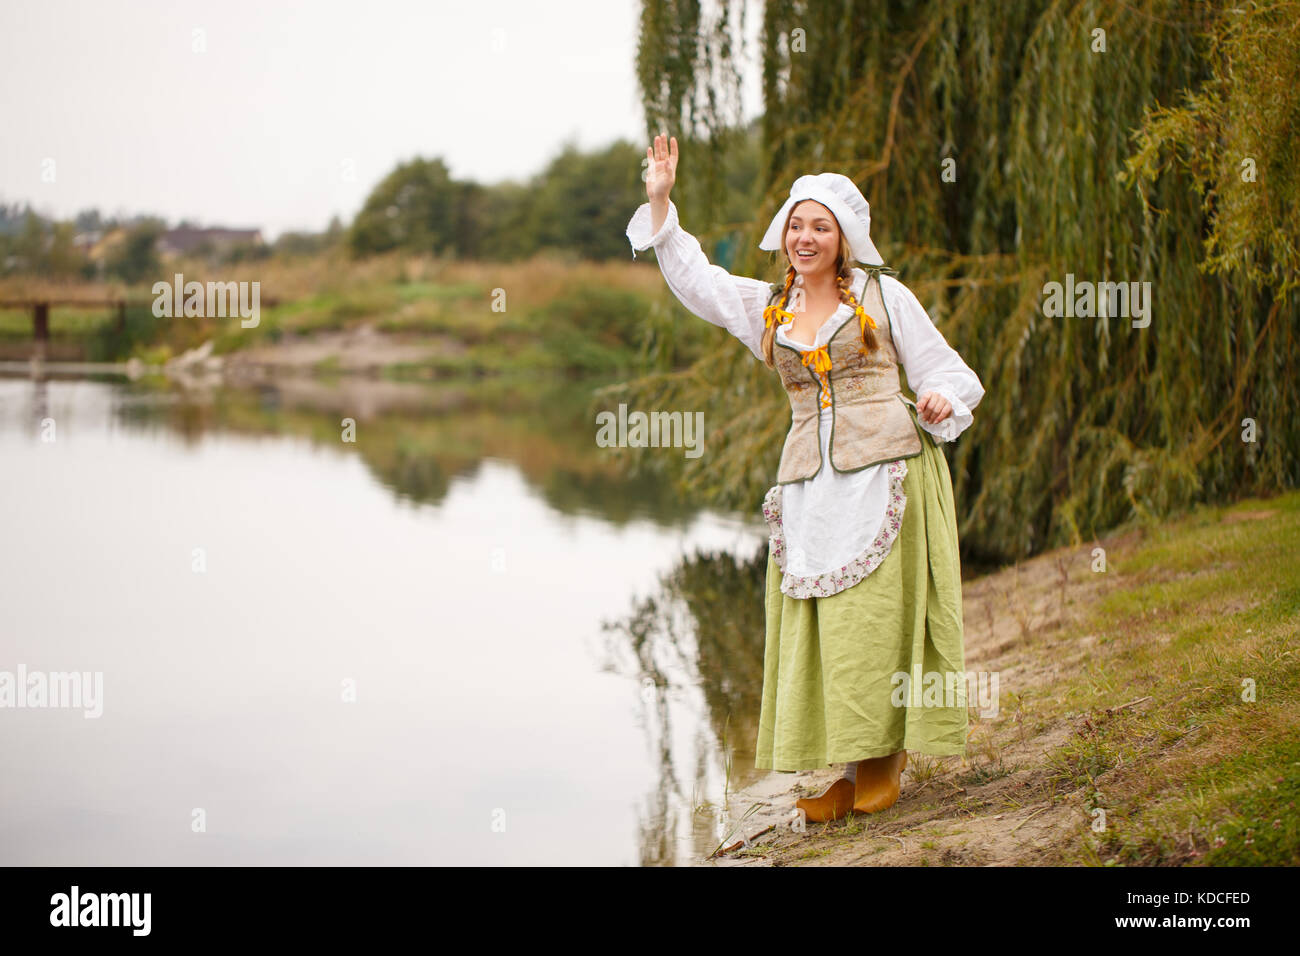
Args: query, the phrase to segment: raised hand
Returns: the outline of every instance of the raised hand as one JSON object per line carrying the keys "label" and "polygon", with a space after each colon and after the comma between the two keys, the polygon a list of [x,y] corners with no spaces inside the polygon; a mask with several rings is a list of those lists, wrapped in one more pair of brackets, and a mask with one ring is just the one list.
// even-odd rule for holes
{"label": "raised hand", "polygon": [[675,175],[678,159],[678,146],[675,137],[667,137],[658,134],[654,139],[653,147],[647,147],[647,166],[644,178],[648,200],[653,203],[666,202],[675,180]]}

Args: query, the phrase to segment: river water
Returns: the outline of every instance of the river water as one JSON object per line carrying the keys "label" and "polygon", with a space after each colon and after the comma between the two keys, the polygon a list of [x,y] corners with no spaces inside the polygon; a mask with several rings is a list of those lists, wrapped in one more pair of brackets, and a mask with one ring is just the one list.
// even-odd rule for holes
{"label": "river water", "polygon": [[[94,379],[0,378],[0,705],[0,865],[514,864],[682,865],[700,861],[734,828],[722,793],[750,782],[762,660],[761,554],[767,538],[759,513],[717,514],[684,503],[660,481],[622,478],[596,440],[588,387],[497,383],[443,385],[295,380],[238,389]],[[57,696],[54,683],[78,672],[81,698]]]}

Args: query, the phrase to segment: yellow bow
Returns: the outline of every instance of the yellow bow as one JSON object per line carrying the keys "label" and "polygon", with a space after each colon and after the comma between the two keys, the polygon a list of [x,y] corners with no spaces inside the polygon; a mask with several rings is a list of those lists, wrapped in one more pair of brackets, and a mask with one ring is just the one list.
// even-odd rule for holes
{"label": "yellow bow", "polygon": [[775,304],[766,307],[763,314],[765,319],[765,327],[770,327],[774,319],[782,324],[792,321],[794,317],[792,313],[781,309],[779,305]]}
{"label": "yellow bow", "polygon": [[807,367],[811,365],[814,371],[818,373],[827,372],[831,369],[832,365],[826,346],[802,352],[802,364]]}
{"label": "yellow bow", "polygon": [[860,324],[860,331],[864,333],[866,325],[870,325],[874,329],[879,328],[874,321],[865,311],[860,305],[855,309],[855,314],[859,320]]}

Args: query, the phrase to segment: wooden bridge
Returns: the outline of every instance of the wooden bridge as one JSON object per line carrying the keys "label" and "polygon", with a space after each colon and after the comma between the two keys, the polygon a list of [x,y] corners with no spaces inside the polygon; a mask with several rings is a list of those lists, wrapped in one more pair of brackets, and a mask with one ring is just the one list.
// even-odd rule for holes
{"label": "wooden bridge", "polygon": [[[114,333],[125,334],[126,322],[126,309],[128,305],[152,307],[155,298],[131,299],[119,296],[100,296],[92,295],[80,296],[73,294],[50,295],[38,293],[34,295],[0,298],[0,309],[31,309],[33,319],[33,340],[36,345],[36,351],[43,359],[49,342],[49,318],[51,308],[57,306],[83,308],[103,307],[112,311]],[[273,296],[259,299],[259,306],[274,306],[279,303]]]}
{"label": "wooden bridge", "polygon": [[49,296],[0,299],[0,309],[31,309],[33,314],[34,340],[38,342],[49,342],[49,314],[52,306],[95,307],[106,307],[114,310],[114,330],[120,333],[125,331],[125,312],[128,301],[124,298],[50,297]]}

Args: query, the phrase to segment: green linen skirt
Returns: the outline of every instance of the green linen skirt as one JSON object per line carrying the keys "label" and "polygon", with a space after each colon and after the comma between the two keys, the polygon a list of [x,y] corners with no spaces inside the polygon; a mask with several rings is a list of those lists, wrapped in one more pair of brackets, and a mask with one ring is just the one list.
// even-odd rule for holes
{"label": "green linen skirt", "polygon": [[861,581],[829,597],[792,598],[780,590],[782,575],[769,549],[766,576],[766,634],[763,687],[754,767],[789,772],[887,755],[903,749],[939,756],[964,755],[968,729],[960,568],[954,500],[948,464],[935,439],[921,427],[922,454],[906,459],[908,470],[902,484],[906,498],[901,528],[886,558]]}

